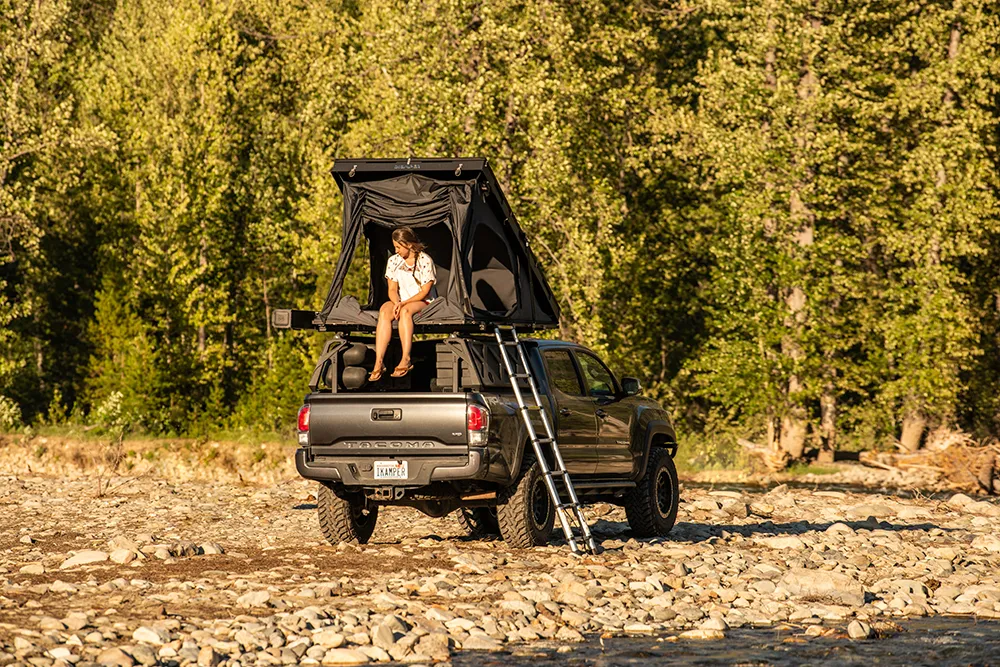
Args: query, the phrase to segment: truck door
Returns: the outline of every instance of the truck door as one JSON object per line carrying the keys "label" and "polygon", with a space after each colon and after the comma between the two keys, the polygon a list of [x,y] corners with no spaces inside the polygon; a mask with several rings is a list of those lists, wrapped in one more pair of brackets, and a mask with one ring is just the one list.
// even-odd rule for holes
{"label": "truck door", "polygon": [[591,474],[595,472],[597,463],[597,426],[596,407],[592,399],[584,393],[576,366],[568,349],[546,349],[542,353],[551,394],[555,403],[554,407],[557,442],[568,471],[572,474]]}
{"label": "truck door", "polygon": [[630,438],[630,421],[632,414],[632,407],[629,401],[620,400],[622,395],[614,376],[595,355],[577,349],[575,353],[583,377],[584,387],[593,403],[598,422],[598,470],[601,474],[628,475],[633,472],[633,454]]}

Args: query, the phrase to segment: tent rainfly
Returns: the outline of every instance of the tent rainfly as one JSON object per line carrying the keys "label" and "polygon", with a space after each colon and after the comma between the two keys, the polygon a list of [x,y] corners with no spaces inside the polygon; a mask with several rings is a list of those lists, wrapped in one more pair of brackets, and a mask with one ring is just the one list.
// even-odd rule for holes
{"label": "tent rainfly", "polygon": [[[397,227],[412,227],[435,263],[438,298],[414,317],[416,331],[484,330],[495,325],[514,325],[528,330],[558,326],[559,306],[487,161],[481,158],[413,159],[337,160],[332,171],[344,197],[342,246],[331,287],[321,311],[275,311],[272,321],[276,328],[310,328],[343,331],[370,331],[376,328],[379,307],[388,299],[388,287],[384,275],[386,264],[393,251],[391,234]],[[369,247],[369,295],[365,304],[343,293],[344,282],[362,237]]]}

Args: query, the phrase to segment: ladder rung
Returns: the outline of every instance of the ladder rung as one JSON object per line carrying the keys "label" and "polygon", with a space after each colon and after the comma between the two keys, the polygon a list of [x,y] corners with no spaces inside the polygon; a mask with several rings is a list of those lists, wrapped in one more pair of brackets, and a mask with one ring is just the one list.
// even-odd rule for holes
{"label": "ladder rung", "polygon": [[543,409],[541,406],[535,405],[525,405],[520,407],[520,409],[530,411],[540,411]]}
{"label": "ladder rung", "polygon": [[531,374],[529,373],[515,373],[511,375],[512,378],[521,379],[526,379],[531,378]]}
{"label": "ladder rung", "polygon": [[535,440],[540,444],[550,444],[554,442],[555,442],[554,439],[546,437],[540,437]]}
{"label": "ladder rung", "polygon": [[503,346],[508,346],[515,347],[519,345],[521,341],[516,341],[510,340],[512,341],[502,341]]}
{"label": "ladder rung", "polygon": [[568,475],[568,472],[564,470],[551,470],[546,473],[546,474],[554,476],[557,475],[565,476]]}
{"label": "ladder rung", "polygon": [[574,503],[563,503],[556,506],[558,507],[558,508],[563,510],[570,509],[576,509],[579,507],[578,504]]}

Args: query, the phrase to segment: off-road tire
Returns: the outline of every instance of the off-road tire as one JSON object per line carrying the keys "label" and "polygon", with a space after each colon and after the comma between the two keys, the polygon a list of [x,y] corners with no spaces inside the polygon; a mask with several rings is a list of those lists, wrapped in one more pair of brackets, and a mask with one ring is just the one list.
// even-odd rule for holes
{"label": "off-road tire", "polygon": [[334,546],[342,542],[354,544],[366,544],[374,532],[378,514],[378,505],[368,504],[362,494],[354,494],[341,498],[330,488],[321,484],[317,496],[317,506],[320,529],[326,540]]}
{"label": "off-road tire", "polygon": [[552,532],[555,516],[555,509],[549,496],[541,469],[533,456],[526,455],[517,481],[499,492],[497,499],[497,516],[500,534],[511,548],[528,548],[547,544]]}
{"label": "off-road tire", "polygon": [[668,450],[661,448],[653,448],[650,452],[645,474],[634,489],[624,497],[624,506],[628,522],[634,535],[638,537],[663,537],[669,534],[676,521],[679,499],[679,487],[676,468]]}
{"label": "off-road tire", "polygon": [[463,507],[458,510],[457,514],[458,522],[466,531],[469,536],[478,539],[494,538],[499,536],[500,532],[496,509],[489,507],[477,507],[467,508]]}

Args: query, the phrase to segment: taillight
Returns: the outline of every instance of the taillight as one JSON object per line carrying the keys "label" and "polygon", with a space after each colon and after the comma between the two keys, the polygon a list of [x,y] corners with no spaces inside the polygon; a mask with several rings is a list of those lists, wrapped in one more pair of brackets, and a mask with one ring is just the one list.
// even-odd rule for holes
{"label": "taillight", "polygon": [[484,445],[488,442],[489,420],[490,413],[487,408],[477,405],[469,405],[467,411],[467,420],[468,442],[469,446]]}
{"label": "taillight", "polygon": [[297,426],[299,432],[309,432],[310,414],[310,405],[302,405],[298,413]]}

